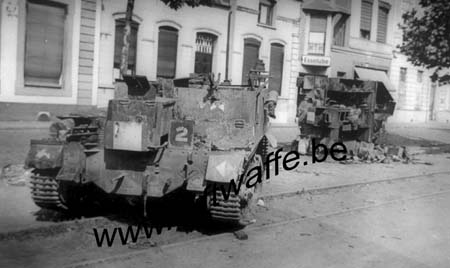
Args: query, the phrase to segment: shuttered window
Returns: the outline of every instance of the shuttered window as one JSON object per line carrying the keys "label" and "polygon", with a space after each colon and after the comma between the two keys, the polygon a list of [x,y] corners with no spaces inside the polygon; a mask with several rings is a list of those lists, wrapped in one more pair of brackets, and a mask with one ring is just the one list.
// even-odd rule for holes
{"label": "shuttered window", "polygon": [[384,43],[386,43],[387,27],[388,18],[389,10],[389,4],[382,2],[380,2],[378,14],[377,36],[377,42]]}
{"label": "shuttered window", "polygon": [[212,67],[214,48],[215,43],[217,38],[215,35],[207,33],[197,33],[196,42],[195,64],[194,71],[197,74],[207,74],[212,72]]}
{"label": "shuttered window", "polygon": [[255,67],[255,63],[256,64],[259,57],[259,53],[260,43],[258,40],[251,38],[246,38],[244,41],[244,56],[243,63],[242,80],[242,84],[247,86],[249,77],[248,76],[250,70]]}
{"label": "shuttered window", "polygon": [[178,30],[172,27],[166,26],[162,26],[159,28],[158,47],[157,72],[157,77],[168,78],[174,78],[176,73],[177,48],[178,46]]}
{"label": "shuttered window", "polygon": [[373,5],[372,1],[368,0],[364,0],[362,1],[361,10],[360,33],[362,38],[366,39],[370,39],[371,30],[372,18],[372,11]]}
{"label": "shuttered window", "polygon": [[67,6],[65,5],[49,1],[28,1],[26,13],[26,35],[24,73],[25,84],[60,85],[63,66],[64,44],[64,35]]}
{"label": "shuttered window", "polygon": [[315,15],[311,15],[310,20],[310,28],[308,44],[308,54],[314,54],[323,55],[325,50],[325,35],[326,31],[327,19],[325,16]]}
{"label": "shuttered window", "polygon": [[[128,64],[128,70],[134,74],[136,70],[137,45],[138,23],[131,21],[131,30],[129,38]],[[125,25],[125,19],[116,20],[115,33],[115,38],[114,61],[114,68],[120,69],[121,61],[121,56],[123,44],[124,31]]]}
{"label": "shuttered window", "polygon": [[270,69],[269,89],[274,90],[276,90],[280,95],[281,93],[282,81],[283,70],[284,54],[284,47],[282,44],[274,43],[272,45],[271,43],[270,60]]}

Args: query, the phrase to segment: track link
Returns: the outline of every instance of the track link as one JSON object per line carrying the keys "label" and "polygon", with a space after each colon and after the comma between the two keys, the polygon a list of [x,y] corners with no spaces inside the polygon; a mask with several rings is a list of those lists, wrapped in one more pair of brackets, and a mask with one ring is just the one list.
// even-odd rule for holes
{"label": "track link", "polygon": [[43,208],[55,210],[67,210],[67,206],[65,205],[63,200],[59,192],[59,185],[56,180],[56,176],[58,172],[58,169],[50,169],[46,170],[40,169],[34,169],[32,173],[30,183],[32,198],[35,204],[40,207]]}
{"label": "track link", "polygon": [[226,222],[235,224],[239,223],[242,217],[241,208],[241,198],[233,193],[230,193],[228,200],[225,200],[220,190],[216,190],[216,203],[214,203],[213,193],[210,194],[209,198],[209,209],[212,219],[223,222]]}

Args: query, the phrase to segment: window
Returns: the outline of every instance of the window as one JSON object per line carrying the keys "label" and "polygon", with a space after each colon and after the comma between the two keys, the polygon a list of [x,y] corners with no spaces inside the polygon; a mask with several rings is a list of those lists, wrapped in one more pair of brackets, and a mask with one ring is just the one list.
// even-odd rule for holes
{"label": "window", "polygon": [[340,78],[345,78],[346,76],[346,72],[338,71],[337,73],[337,77]]}
{"label": "window", "polygon": [[215,35],[207,33],[197,33],[196,42],[195,64],[194,71],[197,74],[208,74],[212,72],[212,68],[213,56],[214,48],[217,37]]}
{"label": "window", "polygon": [[334,27],[333,36],[333,45],[340,46],[345,46],[345,41],[347,24],[348,16],[340,14],[339,14],[335,16],[341,16],[341,17],[335,25]]}
{"label": "window", "polygon": [[308,54],[314,54],[323,55],[325,50],[325,35],[326,31],[327,19],[325,16],[315,15],[311,15],[310,24],[310,28],[308,46]]}
{"label": "window", "polygon": [[370,40],[371,34],[372,14],[372,10],[373,4],[371,0],[363,0],[362,2],[361,11],[360,32],[360,34],[361,38],[365,39]]}
{"label": "window", "polygon": [[269,89],[274,90],[276,90],[281,96],[282,78],[283,73],[284,53],[284,45],[276,43],[272,43],[274,44],[271,44],[270,57],[270,71],[269,76],[270,74],[269,85]]}
{"label": "window", "polygon": [[176,73],[177,48],[178,46],[178,30],[172,27],[168,26],[162,26],[159,28],[158,45],[157,73],[157,77],[168,78],[174,78]]}
{"label": "window", "polygon": [[402,82],[406,82],[407,68],[403,67],[401,67],[400,70],[400,81]]}
{"label": "window", "polygon": [[[128,64],[128,73],[135,74],[136,70],[137,45],[138,23],[131,21],[131,30],[129,38]],[[125,24],[125,19],[117,19],[115,26],[115,37],[114,60],[114,69],[120,69],[123,43],[124,32]]]}
{"label": "window", "polygon": [[66,5],[49,1],[28,1],[26,12],[25,54],[24,65],[24,79],[25,84],[55,86],[61,86],[63,66],[64,45],[65,25],[67,10]]}
{"label": "window", "polygon": [[386,43],[387,28],[389,9],[390,11],[390,4],[383,2],[379,2],[378,22],[377,31],[377,42],[384,43]]}
{"label": "window", "polygon": [[418,83],[422,83],[423,79],[423,73],[425,73],[421,70],[420,70],[418,71],[417,72],[417,81]]}
{"label": "window", "polygon": [[243,59],[242,80],[242,84],[247,86],[249,78],[248,75],[251,69],[254,68],[259,58],[259,56],[260,42],[257,40],[253,38],[247,38],[245,39],[244,40],[244,50]]}
{"label": "window", "polygon": [[259,6],[259,11],[258,22],[262,24],[268,25],[272,25],[273,15],[273,11],[274,5],[272,1],[266,0],[262,0],[264,1],[260,1]]}

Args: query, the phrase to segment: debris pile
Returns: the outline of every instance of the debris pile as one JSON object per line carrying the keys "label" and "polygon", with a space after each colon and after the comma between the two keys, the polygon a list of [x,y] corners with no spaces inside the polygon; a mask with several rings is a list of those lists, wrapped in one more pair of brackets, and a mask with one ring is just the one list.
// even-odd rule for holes
{"label": "debris pile", "polygon": [[[347,160],[340,163],[346,164],[358,162],[373,163],[382,163],[401,162],[406,164],[411,163],[422,163],[421,161],[414,159],[408,150],[406,146],[386,145],[377,144],[361,141],[351,141],[343,142],[347,149]],[[424,164],[430,164],[428,163],[423,163]]]}
{"label": "debris pile", "polygon": [[29,170],[24,169],[23,165],[16,165],[6,164],[0,171],[0,179],[4,179],[7,184],[13,186],[24,186],[28,183],[30,179],[31,171]]}

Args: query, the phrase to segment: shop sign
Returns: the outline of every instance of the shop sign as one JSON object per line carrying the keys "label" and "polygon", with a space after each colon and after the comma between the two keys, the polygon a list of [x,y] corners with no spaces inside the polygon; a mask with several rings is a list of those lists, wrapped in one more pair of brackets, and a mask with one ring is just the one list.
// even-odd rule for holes
{"label": "shop sign", "polygon": [[331,59],[329,58],[331,57],[323,56],[317,56],[305,55],[303,56],[302,57],[302,63],[303,65],[316,66],[330,66]]}

